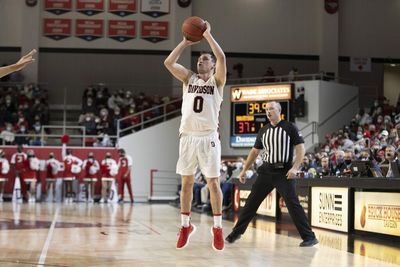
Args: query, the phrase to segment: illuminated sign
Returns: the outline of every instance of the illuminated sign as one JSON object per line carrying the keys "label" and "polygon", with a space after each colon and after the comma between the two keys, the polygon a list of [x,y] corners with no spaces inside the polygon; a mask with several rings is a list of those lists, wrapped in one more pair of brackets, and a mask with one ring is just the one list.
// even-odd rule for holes
{"label": "illuminated sign", "polygon": [[279,102],[282,108],[281,115],[282,120],[292,120],[290,102],[292,98],[293,84],[276,84],[272,85],[268,84],[267,85],[245,86],[235,86],[231,87],[231,111],[232,117],[231,122],[231,134],[230,143],[232,147],[253,147],[258,131],[269,122],[266,116],[266,102],[272,100]]}

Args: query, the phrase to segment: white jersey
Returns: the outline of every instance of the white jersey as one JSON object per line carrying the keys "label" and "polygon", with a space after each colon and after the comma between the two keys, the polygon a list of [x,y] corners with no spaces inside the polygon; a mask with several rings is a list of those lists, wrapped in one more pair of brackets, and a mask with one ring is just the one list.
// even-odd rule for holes
{"label": "white jersey", "polygon": [[218,120],[221,104],[223,98],[218,89],[214,74],[208,81],[204,81],[197,76],[197,74],[193,74],[190,78],[187,84],[184,84],[183,89],[183,99],[181,111],[182,115],[181,123],[179,133],[194,134],[199,133],[201,134],[215,132],[218,130]]}

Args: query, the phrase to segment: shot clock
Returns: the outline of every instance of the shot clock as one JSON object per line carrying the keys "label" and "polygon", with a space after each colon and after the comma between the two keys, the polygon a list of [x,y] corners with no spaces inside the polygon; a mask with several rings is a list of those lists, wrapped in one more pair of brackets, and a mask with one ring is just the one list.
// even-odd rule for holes
{"label": "shot clock", "polygon": [[230,143],[232,147],[253,147],[258,132],[262,127],[268,123],[268,119],[266,115],[266,103],[273,100],[279,102],[282,107],[281,117],[285,120],[291,120],[291,103],[293,92],[293,84],[269,84],[265,85],[243,86],[231,86],[231,136]]}

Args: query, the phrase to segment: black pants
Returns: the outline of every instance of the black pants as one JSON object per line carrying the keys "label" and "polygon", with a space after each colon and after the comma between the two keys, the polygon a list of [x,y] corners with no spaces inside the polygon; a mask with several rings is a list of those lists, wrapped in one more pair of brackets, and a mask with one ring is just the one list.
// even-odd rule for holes
{"label": "black pants", "polygon": [[233,229],[234,233],[242,234],[247,230],[248,225],[254,217],[260,205],[267,195],[275,188],[284,199],[290,215],[300,235],[303,240],[309,240],[315,238],[315,235],[312,231],[304,211],[299,201],[295,188],[296,184],[295,180],[285,178],[287,170],[283,170],[278,172],[273,172],[266,174],[260,173],[252,187],[250,195],[247,199],[242,211],[240,214],[237,222]]}

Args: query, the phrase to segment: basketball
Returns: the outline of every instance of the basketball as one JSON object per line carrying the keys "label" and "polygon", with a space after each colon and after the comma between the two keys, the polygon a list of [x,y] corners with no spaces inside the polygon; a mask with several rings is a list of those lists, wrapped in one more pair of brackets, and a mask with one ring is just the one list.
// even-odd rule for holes
{"label": "basketball", "polygon": [[196,16],[193,16],[189,17],[183,22],[182,27],[182,32],[185,37],[189,40],[193,42],[195,42],[199,41],[203,38],[203,34],[207,27],[205,21],[201,18]]}

